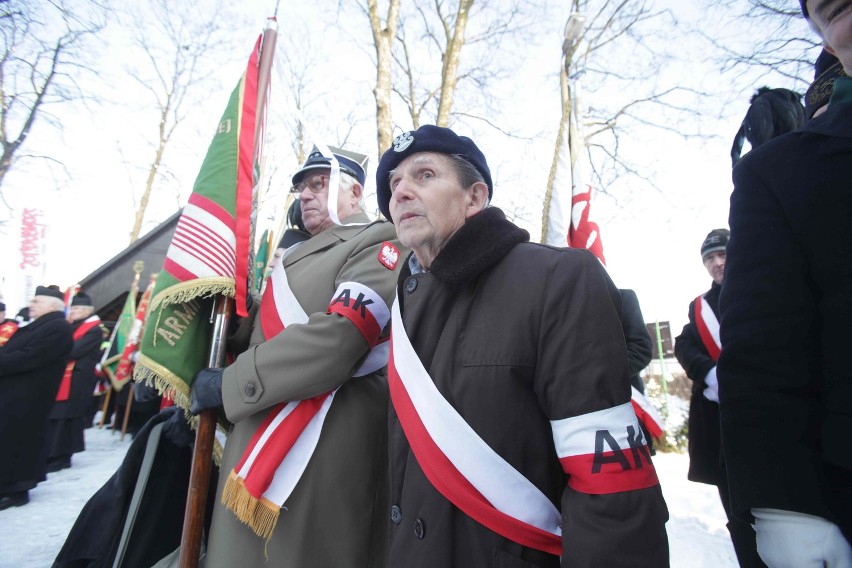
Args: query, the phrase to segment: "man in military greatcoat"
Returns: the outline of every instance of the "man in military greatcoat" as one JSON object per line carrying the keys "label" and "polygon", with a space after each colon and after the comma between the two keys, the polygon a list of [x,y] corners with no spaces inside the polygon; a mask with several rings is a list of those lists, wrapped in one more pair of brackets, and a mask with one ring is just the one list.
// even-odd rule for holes
{"label": "man in military greatcoat", "polygon": [[401,260],[399,246],[391,223],[369,220],[363,204],[366,156],[336,148],[324,153],[315,148],[291,181],[301,207],[302,222],[311,238],[287,249],[281,261],[275,265],[259,303],[250,315],[251,343],[227,368],[202,371],[193,381],[191,411],[222,405],[228,420],[234,424],[225,449],[207,553],[206,567],[256,566],[362,568],[384,566],[387,536],[387,366],[389,306]]}

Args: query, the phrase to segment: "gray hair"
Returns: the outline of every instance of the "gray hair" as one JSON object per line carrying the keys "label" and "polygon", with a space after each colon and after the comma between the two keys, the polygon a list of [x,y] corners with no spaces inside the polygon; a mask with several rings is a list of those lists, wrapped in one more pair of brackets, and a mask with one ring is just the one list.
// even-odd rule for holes
{"label": "gray hair", "polygon": [[[457,154],[447,155],[462,187],[466,189],[479,182],[487,184],[483,176],[476,167],[461,155]],[[486,198],[485,208],[490,205],[490,199]]]}
{"label": "gray hair", "polygon": [[64,310],[65,306],[63,299],[45,295],[46,296],[40,296],[45,299],[46,303],[51,307],[51,311],[57,311]]}
{"label": "gray hair", "polygon": [[[341,170],[339,173],[340,178],[339,181],[339,191],[347,191],[351,190],[352,186],[357,183],[361,185],[359,181],[351,175]],[[363,212],[365,207],[364,202],[364,196],[365,192],[362,185],[362,190],[358,205],[359,209]]]}

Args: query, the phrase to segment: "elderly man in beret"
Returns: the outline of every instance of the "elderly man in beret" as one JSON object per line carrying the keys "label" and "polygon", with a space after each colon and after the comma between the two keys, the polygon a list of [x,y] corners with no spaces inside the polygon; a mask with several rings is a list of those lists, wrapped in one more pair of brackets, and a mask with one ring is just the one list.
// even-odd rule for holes
{"label": "elderly man in beret", "polygon": [[[852,566],[852,459],[849,436],[852,431],[852,377],[848,357],[852,336],[852,193],[848,187],[852,174],[852,78],[836,77],[827,110],[797,131],[780,137],[749,153],[734,169],[729,223],[732,235],[727,250],[726,278],[720,298],[722,347],[718,368],[722,438],[734,515],[755,524],[758,552],[769,566]],[[823,41],[827,51],[837,56],[847,75],[852,71],[852,0],[800,0],[803,13]]]}
{"label": "elderly man in beret", "polygon": [[330,147],[331,156],[315,149],[291,181],[300,202],[302,225],[311,238],[288,248],[273,269],[260,302],[245,323],[250,329],[250,344],[229,367],[202,371],[191,386],[192,412],[221,405],[228,420],[234,424],[225,449],[207,553],[206,568],[241,566],[367,568],[384,566],[387,536],[387,387],[385,370],[388,358],[389,309],[400,264],[400,252],[391,223],[370,220],[363,207],[366,156]]}
{"label": "elderly man in beret", "polygon": [[529,243],[529,234],[508,221],[500,210],[488,205],[494,189],[485,157],[473,141],[446,128],[427,125],[398,136],[382,158],[377,171],[379,207],[394,222],[401,243],[413,250],[402,267],[392,314],[392,352],[388,370],[392,407],[389,424],[391,488],[389,566],[420,567],[560,566],[586,566],[668,566],[667,510],[649,452],[631,405],[625,342],[620,324],[620,295],[595,257],[586,250],[557,248]]}
{"label": "elderly man in beret", "polygon": [[0,350],[0,433],[0,494],[0,510],[24,505],[29,502],[29,491],[44,479],[44,460],[43,449],[48,416],[53,405],[73,343],[71,326],[65,321],[63,295],[59,290],[39,285],[29,305],[30,323],[18,329]]}

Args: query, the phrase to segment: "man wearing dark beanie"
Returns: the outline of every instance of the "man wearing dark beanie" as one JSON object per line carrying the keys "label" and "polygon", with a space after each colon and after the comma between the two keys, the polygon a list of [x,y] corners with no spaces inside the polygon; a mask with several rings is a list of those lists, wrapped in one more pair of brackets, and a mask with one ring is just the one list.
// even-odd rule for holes
{"label": "man wearing dark beanie", "polygon": [[[849,323],[852,312],[852,192],[852,78],[837,77],[826,113],[808,121],[801,130],[773,140],[748,154],[733,171],[734,186],[729,219],[731,230],[725,281],[720,301],[722,349],[718,369],[723,447],[727,465],[733,514],[756,525],[758,551],[768,566],[852,566],[852,455],[848,438],[852,428],[852,374],[847,357],[852,334]],[[803,13],[829,52],[839,59],[847,75],[852,71],[852,0],[809,0],[801,2]]]}
{"label": "man wearing dark beanie", "polygon": [[376,175],[379,209],[394,222],[400,241],[414,252],[403,260],[392,317],[388,379],[392,402],[389,422],[390,492],[390,530],[388,567],[585,566],[668,566],[667,511],[649,452],[630,402],[627,357],[620,319],[621,297],[597,259],[585,249],[560,249],[528,242],[529,234],[507,220],[501,210],[488,206],[494,187],[486,158],[473,141],[446,128],[428,125],[397,137],[381,159]]}
{"label": "man wearing dark beanie", "polygon": [[758,567],[765,566],[757,554],[754,531],[750,524],[736,518],[731,511],[726,471],[721,451],[722,445],[720,430],[719,397],[717,377],[717,363],[721,346],[719,338],[719,296],[725,276],[726,252],[730,233],[726,228],[713,229],[702,242],[700,249],[702,261],[712,280],[711,288],[690,303],[688,314],[689,321],[675,341],[675,355],[692,383],[692,394],[690,402],[688,421],[688,450],[690,458],[688,480],[717,486],[721,501],[728,520],[727,526],[740,566],[747,567]]}

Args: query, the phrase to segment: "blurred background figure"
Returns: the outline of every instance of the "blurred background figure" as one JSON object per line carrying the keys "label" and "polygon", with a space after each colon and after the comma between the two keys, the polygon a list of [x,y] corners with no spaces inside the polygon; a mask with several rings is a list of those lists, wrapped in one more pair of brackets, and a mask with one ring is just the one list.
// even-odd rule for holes
{"label": "blurred background figure", "polygon": [[73,297],[69,313],[69,319],[73,333],[74,344],[49,418],[46,436],[47,460],[46,469],[48,473],[71,467],[71,455],[85,450],[84,432],[93,390],[96,382],[95,367],[100,358],[103,330],[100,319],[94,312],[94,306],[91,297],[82,291]]}
{"label": "blurred background figure", "polygon": [[0,350],[0,433],[0,495],[0,510],[25,505],[29,502],[29,491],[44,479],[45,433],[47,422],[73,343],[71,326],[65,321],[62,292],[39,285],[28,307],[33,322],[18,329]]}
{"label": "blurred background figure", "polygon": [[801,95],[785,88],[778,88],[760,87],[750,100],[750,106],[742,123],[735,137],[731,152],[732,166],[736,164],[740,158],[744,142],[748,140],[753,150],[773,138],[801,127],[805,121],[804,107],[801,102]]}
{"label": "blurred background figure", "polygon": [[14,333],[17,329],[19,324],[15,319],[6,319],[6,303],[0,302],[0,347],[2,347]]}

